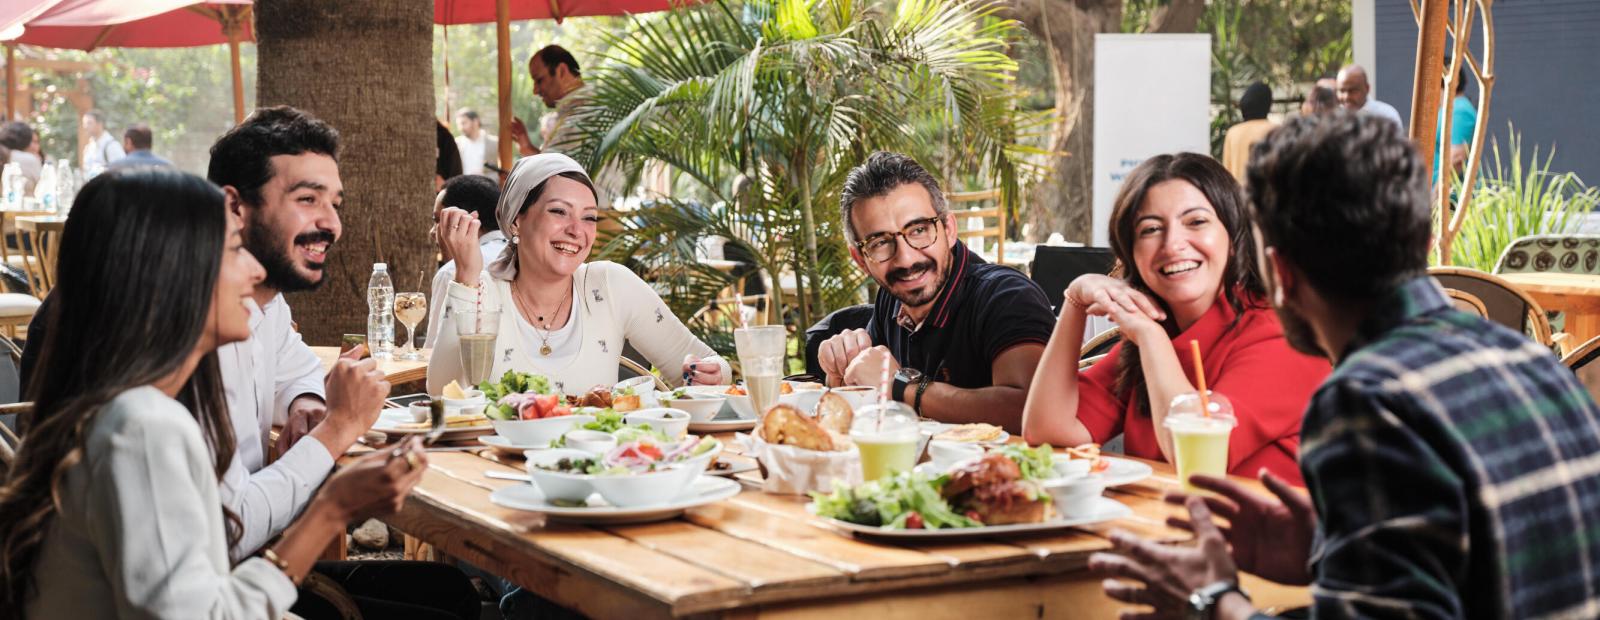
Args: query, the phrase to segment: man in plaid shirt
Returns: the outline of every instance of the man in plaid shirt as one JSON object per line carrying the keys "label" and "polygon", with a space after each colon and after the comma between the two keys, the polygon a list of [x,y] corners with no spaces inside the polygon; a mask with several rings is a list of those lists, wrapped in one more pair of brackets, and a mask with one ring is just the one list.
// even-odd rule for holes
{"label": "man in plaid shirt", "polygon": [[[1196,531],[1198,546],[1168,547],[1115,533],[1116,554],[1096,554],[1090,567],[1141,585],[1107,581],[1106,592],[1116,599],[1200,618],[1243,618],[1255,612],[1236,584],[1238,569],[1287,584],[1311,584],[1315,617],[1524,618],[1600,618],[1600,525],[1600,468],[1600,411],[1576,378],[1548,350],[1520,334],[1455,309],[1435,281],[1425,275],[1430,226],[1427,172],[1409,141],[1384,120],[1343,113],[1294,119],[1256,146],[1247,174],[1271,296],[1292,346],[1329,355],[1336,369],[1315,395],[1303,421],[1300,461],[1311,498],[1262,472],[1273,499],[1226,480],[1196,476],[1195,485],[1218,494],[1205,498],[1174,495],[1167,500],[1188,506],[1190,518],[1172,523]],[[1211,522],[1212,513],[1229,519],[1227,530]]]}

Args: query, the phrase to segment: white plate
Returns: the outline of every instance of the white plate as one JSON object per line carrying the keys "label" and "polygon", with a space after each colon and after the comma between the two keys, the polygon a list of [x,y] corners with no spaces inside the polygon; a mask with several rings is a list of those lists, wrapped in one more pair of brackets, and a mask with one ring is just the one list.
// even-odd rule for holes
{"label": "white plate", "polygon": [[[388,435],[424,435],[429,432],[429,428],[398,428],[399,425],[413,423],[413,418],[407,410],[401,409],[384,409],[371,429]],[[479,426],[446,429],[440,439],[447,441],[461,440],[495,433],[494,428],[490,423]]]}
{"label": "white plate", "polygon": [[[934,436],[958,425],[938,422],[924,421],[919,424],[919,429],[926,435]],[[986,446],[995,446],[1002,445],[1008,442],[1011,436],[1007,431],[1002,430],[1001,434],[997,439],[979,442],[971,442]]]}
{"label": "white plate", "polygon": [[719,458],[719,462],[724,463],[728,463],[730,467],[726,469],[708,469],[704,474],[712,476],[732,476],[750,471],[757,470],[759,467],[754,459],[746,458],[729,458],[725,457]]}
{"label": "white plate", "polygon": [[759,418],[745,418],[739,417],[729,409],[726,409],[713,420],[705,422],[695,422],[691,421],[687,430],[692,433],[717,433],[743,431],[755,428],[759,421]]}
{"label": "white plate", "polygon": [[505,437],[498,435],[485,435],[477,438],[479,442],[494,449],[495,451],[520,457],[524,451],[531,450],[543,450],[549,448],[548,444],[540,445],[531,445],[513,444]]}
{"label": "white plate", "polygon": [[666,503],[642,507],[621,508],[608,505],[598,493],[591,495],[585,507],[563,507],[548,503],[537,487],[528,483],[504,487],[490,494],[491,502],[507,508],[543,513],[560,520],[597,523],[637,523],[670,519],[679,515],[686,509],[723,500],[738,494],[742,487],[738,481],[714,476],[699,476],[681,495]]}
{"label": "white plate", "polygon": [[[1133,460],[1102,455],[1101,459],[1109,463],[1107,471],[1100,474],[1105,477],[1106,487],[1120,486],[1140,482],[1150,477],[1154,472],[1148,464]],[[945,473],[930,461],[915,466],[914,471],[930,478]]]}
{"label": "white plate", "polygon": [[[1070,519],[1059,518],[1037,523],[974,527],[970,528],[922,529],[890,529],[872,526],[866,526],[835,519],[818,517],[831,525],[863,537],[902,539],[940,539],[982,537],[1011,534],[1048,531],[1098,523],[1131,516],[1133,512],[1130,507],[1107,497],[1097,497],[1093,513],[1087,516]],[[807,504],[807,511],[815,514],[815,503]]]}

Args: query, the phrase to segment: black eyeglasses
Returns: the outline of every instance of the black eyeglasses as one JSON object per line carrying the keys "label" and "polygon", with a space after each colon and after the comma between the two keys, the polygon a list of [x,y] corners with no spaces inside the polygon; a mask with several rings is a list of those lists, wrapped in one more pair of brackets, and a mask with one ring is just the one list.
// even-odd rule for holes
{"label": "black eyeglasses", "polygon": [[855,244],[860,251],[875,262],[886,262],[896,255],[898,248],[897,237],[903,237],[911,248],[920,250],[929,247],[938,240],[937,230],[942,220],[939,215],[911,222],[898,232],[888,232],[875,234]]}

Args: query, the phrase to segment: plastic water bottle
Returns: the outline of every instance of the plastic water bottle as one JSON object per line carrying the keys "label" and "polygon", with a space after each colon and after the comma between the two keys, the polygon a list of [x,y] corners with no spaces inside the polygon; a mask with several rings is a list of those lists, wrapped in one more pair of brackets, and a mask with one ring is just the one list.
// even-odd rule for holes
{"label": "plastic water bottle", "polygon": [[20,165],[15,163],[7,163],[0,171],[0,192],[3,192],[3,204],[0,204],[0,208],[11,209],[19,209],[23,198],[22,194],[25,187],[25,179],[21,171]]}
{"label": "plastic water bottle", "polygon": [[62,159],[56,161],[56,199],[59,205],[59,213],[63,215],[68,213],[74,201],[78,187],[77,175],[68,160]]}
{"label": "plastic water bottle", "polygon": [[46,165],[42,169],[34,193],[41,206],[41,210],[54,213],[58,211],[59,202],[58,182],[55,167]]}
{"label": "plastic water bottle", "polygon": [[394,345],[393,313],[394,301],[394,291],[393,284],[385,263],[375,263],[372,274],[369,280],[368,295],[369,313],[367,327],[367,342],[370,353],[377,358],[389,358]]}

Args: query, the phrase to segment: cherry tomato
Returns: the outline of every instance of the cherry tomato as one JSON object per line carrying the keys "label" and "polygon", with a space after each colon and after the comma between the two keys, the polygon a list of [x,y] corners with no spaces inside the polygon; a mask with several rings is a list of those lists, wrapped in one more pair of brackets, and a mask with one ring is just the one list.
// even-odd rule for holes
{"label": "cherry tomato", "polygon": [[537,412],[536,418],[549,417],[550,413],[559,403],[560,397],[556,395],[537,395],[532,399]]}
{"label": "cherry tomato", "polygon": [[982,523],[981,516],[977,511],[973,510],[968,510],[965,514],[966,517],[981,524]]}
{"label": "cherry tomato", "polygon": [[905,524],[906,529],[924,529],[925,525],[923,518],[918,512],[913,511],[908,514]]}
{"label": "cherry tomato", "polygon": [[532,401],[528,401],[522,405],[518,413],[519,420],[529,420],[538,419],[540,415],[535,403]]}
{"label": "cherry tomato", "polygon": [[572,408],[566,405],[558,405],[544,417],[553,417],[568,416],[573,414]]}

